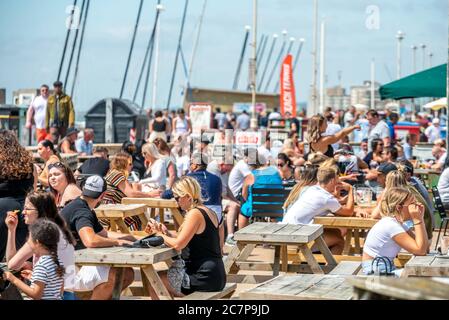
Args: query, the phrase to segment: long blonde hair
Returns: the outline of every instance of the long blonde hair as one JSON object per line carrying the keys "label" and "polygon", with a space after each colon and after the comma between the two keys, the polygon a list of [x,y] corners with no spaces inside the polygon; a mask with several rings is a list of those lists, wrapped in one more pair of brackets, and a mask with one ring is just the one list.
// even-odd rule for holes
{"label": "long blonde hair", "polygon": [[144,155],[147,154],[151,155],[152,157],[156,159],[160,159],[164,157],[165,156],[161,155],[159,151],[157,146],[152,142],[148,143],[147,143],[142,146],[142,152]]}
{"label": "long blonde hair", "polygon": [[297,201],[304,187],[313,185],[317,184],[317,176],[318,168],[315,166],[310,166],[305,169],[305,170],[301,172],[300,178],[298,182],[291,191],[288,196],[283,206],[283,207],[286,211],[293,203]]}
{"label": "long blonde hair", "polygon": [[323,115],[319,114],[318,114],[309,119],[307,130],[308,134],[308,139],[307,139],[309,143],[317,143],[321,137],[321,127],[326,120]]}
{"label": "long blonde hair", "polygon": [[172,193],[180,197],[187,195],[192,199],[192,206],[188,209],[191,210],[203,204],[204,201],[201,194],[201,187],[197,181],[197,180],[191,177],[185,176],[175,182],[172,188]]}
{"label": "long blonde hair", "polygon": [[386,185],[386,190],[390,190],[391,188],[400,187],[407,188],[408,185],[405,177],[404,173],[398,170],[394,170],[387,174],[385,183]]}
{"label": "long blonde hair", "polygon": [[383,217],[394,217],[398,214],[402,219],[402,213],[396,208],[400,205],[403,205],[407,200],[414,196],[408,189],[401,187],[394,187],[389,190],[385,195],[381,201],[380,206],[380,212]]}

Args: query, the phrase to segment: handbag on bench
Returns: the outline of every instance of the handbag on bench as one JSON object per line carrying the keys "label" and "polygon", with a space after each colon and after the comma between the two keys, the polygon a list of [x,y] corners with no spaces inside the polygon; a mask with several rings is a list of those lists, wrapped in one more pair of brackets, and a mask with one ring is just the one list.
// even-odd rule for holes
{"label": "handbag on bench", "polygon": [[[374,258],[371,264],[371,271],[367,274],[370,275],[390,276],[395,276],[395,275],[394,271],[393,273],[394,267],[390,259],[385,257],[377,257],[375,258]],[[383,272],[379,272],[379,262],[382,262],[385,266],[385,271]],[[374,271],[374,263],[376,263],[376,267],[377,271]]]}

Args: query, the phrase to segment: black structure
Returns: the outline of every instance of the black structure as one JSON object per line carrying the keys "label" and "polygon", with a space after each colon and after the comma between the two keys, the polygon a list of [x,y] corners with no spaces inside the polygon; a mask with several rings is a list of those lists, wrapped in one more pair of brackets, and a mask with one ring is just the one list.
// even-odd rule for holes
{"label": "black structure", "polygon": [[[136,129],[136,139],[144,139],[145,131],[148,125],[148,121],[145,114],[140,114],[140,106],[129,100],[112,98],[112,118],[113,138],[111,143],[122,143],[130,139],[129,135],[131,127]],[[85,117],[86,123],[86,128],[92,128],[95,133],[95,143],[104,143],[106,139],[106,132],[105,128],[106,122],[106,104],[109,99],[107,98],[99,101],[87,112]]]}

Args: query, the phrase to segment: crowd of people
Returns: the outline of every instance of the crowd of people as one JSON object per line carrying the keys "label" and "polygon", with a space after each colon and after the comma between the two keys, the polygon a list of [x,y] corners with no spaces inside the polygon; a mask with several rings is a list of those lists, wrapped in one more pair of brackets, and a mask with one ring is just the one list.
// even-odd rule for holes
{"label": "crowd of people", "polygon": [[[12,131],[0,129],[0,260],[5,259],[10,270],[22,270],[22,280],[6,271],[5,278],[33,299],[75,299],[74,291],[92,291],[91,299],[111,299],[117,268],[91,266],[75,267],[74,250],[132,244],[135,236],[110,231],[108,221],[99,220],[93,210],[100,204],[118,204],[126,197],[175,199],[184,215],[184,222],[175,233],[156,220],[151,220],[146,227],[135,217],[125,218],[129,230],[143,230],[162,237],[166,245],[182,252],[167,271],[160,274],[172,296],[181,296],[196,291],[217,291],[224,287],[226,279],[222,257],[224,244],[234,246],[234,233],[251,223],[253,211],[252,189],[256,187],[292,188],[284,204],[284,217],[276,222],[296,224],[312,224],[314,217],[327,215],[368,217],[380,220],[367,235],[363,253],[363,271],[371,273],[373,259],[383,257],[391,262],[402,248],[419,256],[427,253],[432,238],[434,206],[422,181],[412,175],[415,168],[413,153],[418,137],[410,133],[401,142],[392,126],[399,118],[396,113],[384,114],[372,109],[362,115],[352,106],[343,116],[330,110],[309,118],[303,141],[300,136],[301,124],[297,118],[287,113],[283,119],[278,111],[259,114],[259,127],[269,129],[283,124],[289,133],[282,146],[274,148],[269,134],[259,146],[232,150],[230,158],[214,155],[214,140],[192,135],[192,124],[183,109],[176,112],[148,111],[148,139],[124,142],[121,151],[111,156],[105,147],[93,147],[94,131],[86,128],[80,138],[74,126],[73,104],[63,92],[61,83],[55,82],[55,95],[48,96],[48,86],[41,86],[41,98],[35,99],[30,107],[28,128],[34,116],[38,141],[37,150],[44,165],[36,166],[30,153],[20,144]],[[436,159],[435,163],[425,164],[430,168],[443,170],[440,178],[439,189],[444,203],[449,209],[449,168],[445,143],[440,137],[436,120],[425,132],[434,144],[432,152]],[[213,126],[217,134],[227,129],[250,130],[250,117],[245,111],[236,118],[232,112],[223,113],[217,108],[213,118]],[[325,229],[323,238],[333,254],[342,254],[346,230]],[[357,208],[354,188],[371,188],[376,206],[371,209]],[[75,170],[71,170],[60,154],[93,155]],[[348,142],[364,130],[366,120],[368,128],[360,142],[360,148],[356,153]],[[133,269],[125,269],[122,288],[129,286],[134,280]],[[47,109],[42,117],[42,106],[47,98]],[[378,266],[378,271],[386,269],[386,264]]]}

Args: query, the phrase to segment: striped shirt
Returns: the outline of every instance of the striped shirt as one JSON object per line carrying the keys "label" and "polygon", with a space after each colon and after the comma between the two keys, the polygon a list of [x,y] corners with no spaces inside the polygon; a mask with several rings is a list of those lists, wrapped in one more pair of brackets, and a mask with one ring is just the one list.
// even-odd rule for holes
{"label": "striped shirt", "polygon": [[50,255],[45,255],[40,257],[36,264],[34,265],[32,274],[31,283],[40,282],[44,284],[44,289],[43,294],[41,300],[62,300],[62,296],[61,293],[64,281],[64,278],[57,275],[57,266]]}
{"label": "striped shirt", "polygon": [[103,204],[116,204],[121,203],[122,198],[127,196],[118,188],[119,184],[127,180],[126,179],[125,175],[121,172],[115,169],[111,169],[105,177],[107,184],[107,190],[102,201]]}
{"label": "striped shirt", "polygon": [[[107,184],[107,190],[102,200],[101,204],[121,204],[122,198],[126,197],[126,194],[122,192],[119,188],[120,183],[125,182],[126,178],[122,172],[115,169],[111,169],[105,177]],[[141,230],[141,220],[137,217],[126,217],[124,220],[126,225],[133,231]],[[108,224],[105,220],[104,222],[102,218],[100,222]]]}

